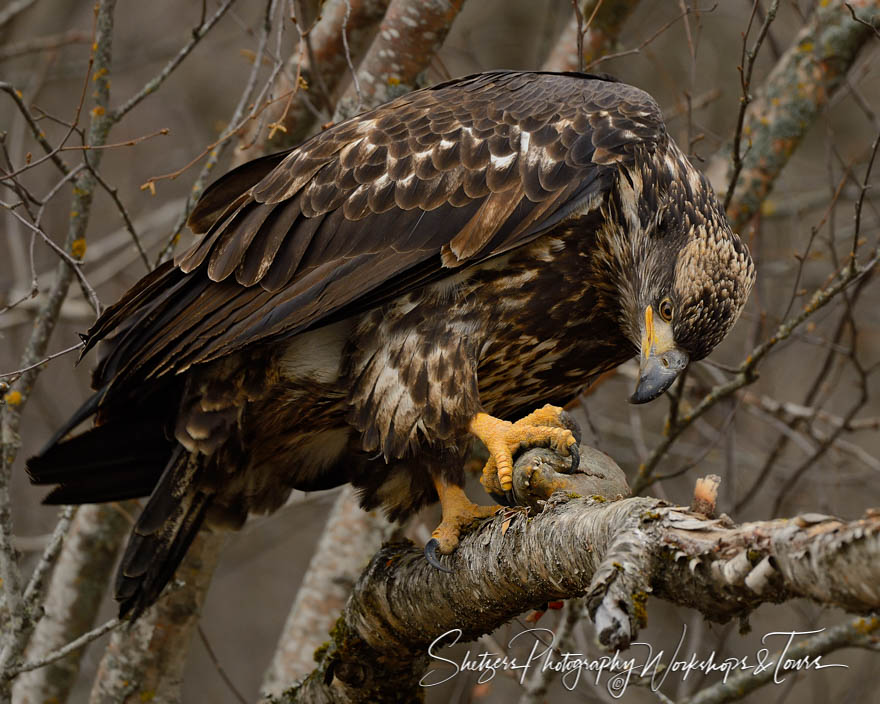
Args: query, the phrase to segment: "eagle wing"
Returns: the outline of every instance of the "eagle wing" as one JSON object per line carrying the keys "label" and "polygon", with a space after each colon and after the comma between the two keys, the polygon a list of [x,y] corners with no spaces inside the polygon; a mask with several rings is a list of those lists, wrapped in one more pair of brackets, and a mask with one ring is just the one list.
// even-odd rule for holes
{"label": "eagle wing", "polygon": [[577,74],[495,72],[466,77],[412,93],[339,124],[290,151],[258,159],[225,175],[206,191],[190,217],[190,227],[201,237],[191,249],[147,276],[104,314],[89,332],[88,348],[101,339],[112,338],[110,349],[95,371],[96,388],[133,373],[142,378],[183,371],[192,365],[221,357],[254,343],[284,337],[379,304],[428,281],[450,275],[456,268],[492,257],[528,242],[564,219],[595,206],[611,187],[618,168],[630,164],[639,148],[653,151],[668,139],[659,108],[647,93],[607,78]]}

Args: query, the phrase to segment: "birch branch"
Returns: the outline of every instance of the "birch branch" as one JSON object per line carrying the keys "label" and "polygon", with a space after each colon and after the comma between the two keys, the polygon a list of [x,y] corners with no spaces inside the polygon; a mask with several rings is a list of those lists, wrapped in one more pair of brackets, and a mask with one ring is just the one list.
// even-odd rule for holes
{"label": "birch branch", "polygon": [[[527,610],[547,602],[584,595],[600,644],[610,650],[627,648],[647,621],[647,595],[700,611],[708,620],[719,622],[745,617],[760,605],[799,598],[864,614],[880,607],[880,513],[870,512],[860,520],[848,522],[816,514],[737,525],[725,517],[712,519],[654,498],[629,498],[611,502],[597,494],[588,499],[556,491],[535,516],[522,509],[505,511],[468,533],[448,562],[454,573],[444,574],[427,565],[420,550],[407,543],[388,544],[376,555],[360,579],[315,671],[281,698],[281,702],[394,702],[416,700],[428,661],[428,646],[444,633],[461,631],[459,642],[473,640]],[[515,472],[530,472],[538,452],[542,463],[565,467],[561,459],[544,450],[531,450],[517,460]]]}
{"label": "birch branch", "polygon": [[[323,88],[332,96],[349,75],[343,38],[343,25],[355,66],[373,39],[388,6],[388,0],[329,0],[322,9],[320,19],[309,31],[312,54],[295,52],[288,65],[288,70],[280,74],[275,94],[295,93],[289,105],[279,102],[270,112],[270,121],[276,122],[280,117],[282,128],[264,141],[257,142],[260,153],[293,147],[301,142],[314,130],[319,114],[324,114],[316,97],[317,89]],[[298,71],[303,81],[300,86],[295,85],[291,78]],[[250,135],[243,140],[248,143],[254,140]],[[247,153],[247,158],[252,158],[258,154]],[[328,111],[324,119],[330,119],[331,115]]]}
{"label": "birch branch", "polygon": [[375,38],[357,71],[357,81],[353,81],[337,104],[334,121],[338,121],[362,111],[367,106],[376,106],[416,88],[417,78],[443,43],[465,0],[392,0]]}
{"label": "birch branch", "polygon": [[[583,65],[589,65],[613,50],[617,44],[619,36],[624,24],[639,4],[639,0],[605,0],[598,9],[592,22],[585,32],[582,42]],[[555,71],[579,71],[578,48],[578,33],[579,29],[577,17],[573,14],[569,21],[561,32],[543,66],[544,70]],[[585,3],[581,14],[585,17],[589,17],[596,5],[596,0]]]}
{"label": "birch branch", "polygon": [[[130,526],[127,514],[137,509],[134,501],[120,503],[82,506],[78,509],[50,582],[44,605],[45,614],[38,624],[27,650],[27,660],[37,660],[41,655],[61,648],[92,628],[107,587],[120,545]],[[38,704],[49,701],[66,702],[75,682],[85,649],[79,649],[48,665],[25,673],[15,680],[13,687],[13,700],[22,704]]]}
{"label": "birch branch", "polygon": [[376,514],[368,514],[361,509],[354,489],[348,485],[336,500],[282,632],[270,666],[264,676],[262,691],[270,695],[278,695],[293,681],[308,674],[314,667],[313,654],[324,641],[345,605],[356,579],[368,560],[391,534],[391,525]]}
{"label": "birch branch", "polygon": [[135,704],[153,700],[169,704],[180,702],[180,687],[192,639],[196,631],[203,602],[219,558],[225,536],[204,531],[197,535],[190,549],[175,574],[175,588],[168,589],[156,604],[135,622],[114,631],[98,669],[89,700],[90,704]]}
{"label": "birch branch", "polygon": [[[742,168],[732,189],[735,193],[728,209],[728,215],[734,228],[741,228],[758,210],[771,191],[778,176],[835,91],[845,82],[846,76],[863,47],[873,38],[871,27],[854,20],[845,2],[834,0],[816,5],[815,12],[774,67],[749,106],[742,131],[747,144],[742,157]],[[880,10],[880,0],[860,0],[849,3],[860,16],[876,16]],[[720,173],[729,162],[729,147],[724,147],[713,159],[708,172]]]}

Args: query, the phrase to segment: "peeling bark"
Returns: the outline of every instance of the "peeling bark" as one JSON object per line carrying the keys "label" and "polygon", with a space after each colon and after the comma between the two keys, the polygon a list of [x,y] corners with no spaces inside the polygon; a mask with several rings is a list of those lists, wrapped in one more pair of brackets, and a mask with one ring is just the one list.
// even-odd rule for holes
{"label": "peeling bark", "polygon": [[[610,650],[627,647],[647,620],[646,602],[648,594],[697,610],[717,623],[746,616],[761,604],[800,597],[858,612],[869,612],[880,607],[880,512],[849,523],[816,514],[736,526],[726,517],[711,519],[657,499],[634,497],[611,502],[599,495],[587,499],[556,491],[536,516],[521,508],[507,510],[472,530],[448,559],[454,573],[444,574],[427,565],[420,550],[407,543],[386,544],[363,573],[314,673],[281,697],[281,702],[386,702],[419,701],[421,694],[419,683],[428,662],[428,647],[438,636],[460,628],[462,643],[491,631],[517,615],[547,602],[584,595],[601,644]],[[564,468],[564,461],[535,449],[518,459],[515,472],[527,471],[538,451],[546,454],[540,459]]]}

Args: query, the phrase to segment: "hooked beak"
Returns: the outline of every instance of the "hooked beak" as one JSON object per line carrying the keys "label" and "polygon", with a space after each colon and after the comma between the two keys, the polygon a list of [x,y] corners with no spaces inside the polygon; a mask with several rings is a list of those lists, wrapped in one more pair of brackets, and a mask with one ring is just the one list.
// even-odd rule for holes
{"label": "hooked beak", "polygon": [[668,389],[688,364],[689,358],[686,352],[675,345],[671,325],[659,319],[655,324],[652,307],[648,306],[645,311],[644,327],[642,332],[639,381],[635,391],[629,400],[635,404],[645,403],[656,398]]}

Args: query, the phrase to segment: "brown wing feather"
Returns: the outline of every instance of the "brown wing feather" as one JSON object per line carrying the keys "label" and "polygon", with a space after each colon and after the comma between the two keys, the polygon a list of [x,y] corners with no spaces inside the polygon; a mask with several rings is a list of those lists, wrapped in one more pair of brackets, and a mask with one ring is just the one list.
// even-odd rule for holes
{"label": "brown wing feather", "polygon": [[619,163],[631,161],[637,149],[653,149],[667,139],[659,109],[647,93],[621,83],[575,74],[497,72],[476,75],[418,91],[331,128],[289,152],[260,159],[229,173],[208,189],[192,214],[190,226],[204,237],[163,273],[176,292],[145,303],[142,285],[111,309],[113,324],[102,318],[90,332],[89,345],[135,317],[141,330],[127,333],[111,354],[124,359],[106,367],[151,375],[174,371],[230,353],[256,341],[293,334],[352,309],[363,310],[401,293],[402,282],[408,287],[447,275],[448,268],[482,260],[529,241],[588,199],[595,199],[610,188]]}

